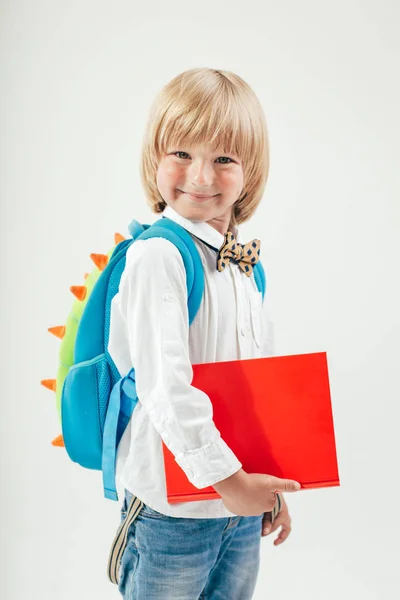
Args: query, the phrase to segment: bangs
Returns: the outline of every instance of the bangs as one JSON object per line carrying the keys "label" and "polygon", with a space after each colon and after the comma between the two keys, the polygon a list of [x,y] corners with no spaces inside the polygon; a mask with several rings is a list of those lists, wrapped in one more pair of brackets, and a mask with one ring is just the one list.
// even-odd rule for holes
{"label": "bangs", "polygon": [[196,89],[175,100],[163,117],[158,134],[160,156],[175,148],[203,146],[213,152],[220,149],[225,153],[235,155],[246,163],[254,148],[255,141],[255,128],[249,112],[249,105],[233,94],[232,88],[224,86],[214,88],[211,93]]}

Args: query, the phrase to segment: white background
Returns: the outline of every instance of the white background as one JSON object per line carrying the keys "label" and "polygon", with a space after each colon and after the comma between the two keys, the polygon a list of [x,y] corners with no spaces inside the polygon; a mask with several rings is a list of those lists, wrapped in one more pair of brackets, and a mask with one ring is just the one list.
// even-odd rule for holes
{"label": "white background", "polygon": [[3,0],[1,7],[1,379],[0,457],[1,553],[0,597],[10,600],[101,600],[121,597],[105,575],[109,548],[119,522],[119,504],[103,499],[100,473],[87,471],[69,461],[64,450],[51,447],[50,442],[60,432],[53,394],[40,385],[40,379],[56,376],[59,340],[47,333],[47,327],[62,324],[74,300],[67,287],[82,283],[84,272],[93,267],[88,254],[110,250],[115,230],[125,234],[131,218],[148,223],[156,219],[147,207],[139,177],[139,153],[147,112],[156,93],[173,77],[186,69],[203,66],[235,71],[251,85],[263,104],[268,123],[271,149],[271,171],[265,195],[255,217],[241,228],[245,238],[260,237],[278,354],[327,351],[341,486],[286,495],[294,527],[289,539],[279,547],[272,545],[277,533],[262,540],[261,568],[254,598],[328,600],[340,598],[391,599],[400,597],[399,569],[399,395],[400,117],[400,10],[397,0],[296,1],[156,2],[68,0]]}

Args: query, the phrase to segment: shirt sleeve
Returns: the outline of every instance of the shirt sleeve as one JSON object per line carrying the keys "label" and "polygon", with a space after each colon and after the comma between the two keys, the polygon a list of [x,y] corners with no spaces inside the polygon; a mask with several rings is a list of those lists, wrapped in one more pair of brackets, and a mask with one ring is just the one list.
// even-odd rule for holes
{"label": "shirt sleeve", "polygon": [[136,241],[127,251],[126,264],[119,287],[121,310],[128,330],[130,354],[136,377],[136,388],[139,400],[165,444],[192,484],[199,489],[212,485],[232,475],[243,466],[223,440],[213,421],[212,404],[207,394],[192,386],[193,372],[189,354],[189,322],[187,302],[186,273],[182,258],[176,246],[162,237]]}

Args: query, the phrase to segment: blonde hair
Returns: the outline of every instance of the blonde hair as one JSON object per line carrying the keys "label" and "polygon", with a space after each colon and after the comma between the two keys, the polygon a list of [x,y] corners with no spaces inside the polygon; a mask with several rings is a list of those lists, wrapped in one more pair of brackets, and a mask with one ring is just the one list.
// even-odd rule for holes
{"label": "blonde hair", "polygon": [[224,152],[237,154],[242,161],[244,174],[244,184],[240,196],[233,206],[232,217],[230,227],[246,221],[253,215],[262,198],[269,171],[269,152],[268,135],[264,112],[258,99],[251,87],[239,76],[231,72],[206,68],[196,68],[184,72],[173,78],[159,93],[151,106],[143,139],[140,166],[140,174],[147,200],[153,212],[162,213],[167,204],[161,196],[156,183],[157,170],[160,160],[170,147],[179,147],[185,143],[189,146],[206,145],[213,151],[222,146]]}

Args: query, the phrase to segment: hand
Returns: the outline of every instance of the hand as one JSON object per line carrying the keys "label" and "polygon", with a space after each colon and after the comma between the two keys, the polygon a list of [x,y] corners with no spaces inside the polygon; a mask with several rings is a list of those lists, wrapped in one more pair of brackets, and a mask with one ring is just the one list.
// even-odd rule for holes
{"label": "hand", "polygon": [[274,522],[271,527],[271,516],[270,512],[264,513],[262,524],[262,531],[261,536],[264,537],[277,530],[280,526],[282,527],[277,538],[274,541],[274,545],[277,546],[286,540],[290,534],[291,530],[291,519],[286,502],[282,494],[280,492],[281,503],[282,501],[281,509],[276,517]]}
{"label": "hand", "polygon": [[222,499],[224,505],[227,510],[236,515],[243,516],[258,516],[267,511],[273,510],[277,501],[277,492],[293,493],[301,489],[301,484],[293,480],[285,479],[266,474],[252,473],[248,473],[241,468],[236,473],[221,481],[213,484],[213,486]]}

